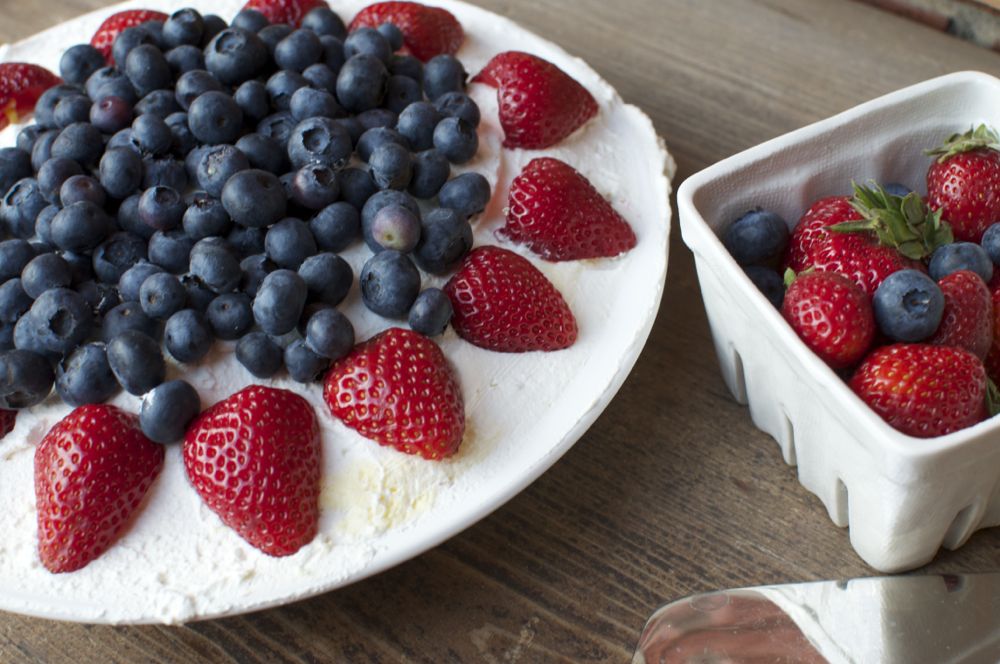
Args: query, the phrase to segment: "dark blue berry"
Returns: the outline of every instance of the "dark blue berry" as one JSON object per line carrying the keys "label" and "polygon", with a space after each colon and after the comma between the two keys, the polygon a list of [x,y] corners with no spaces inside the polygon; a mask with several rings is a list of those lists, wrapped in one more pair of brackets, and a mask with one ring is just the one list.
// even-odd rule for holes
{"label": "dark blue berry", "polygon": [[320,250],[338,252],[347,248],[360,234],[360,215],[356,208],[351,204],[341,201],[328,206],[319,211],[309,222],[310,229]]}
{"label": "dark blue berry", "polygon": [[127,100],[111,95],[103,98],[92,105],[89,114],[90,122],[102,132],[106,134],[113,134],[130,126],[133,120],[133,107]]}
{"label": "dark blue berry", "polygon": [[444,275],[454,269],[471,249],[473,242],[472,228],[466,218],[450,208],[436,208],[423,216],[420,241],[414,252],[414,260],[424,271],[438,275]]}
{"label": "dark blue berry", "polygon": [[119,148],[106,151],[101,159],[99,168],[100,184],[113,198],[124,199],[137,191],[142,182],[143,170],[143,165],[141,157],[130,149]]}
{"label": "dark blue berry", "polygon": [[435,100],[434,105],[442,117],[456,117],[464,120],[473,127],[478,127],[481,119],[480,111],[476,103],[466,93],[455,91],[444,93]]}
{"label": "dark blue berry", "polygon": [[41,325],[35,317],[31,315],[30,311],[17,320],[14,326],[12,337],[14,347],[20,350],[26,350],[44,357],[51,361],[57,361],[63,353],[53,351],[44,344],[42,340],[44,335]]}
{"label": "dark blue berry", "polygon": [[209,91],[196,98],[191,104],[188,110],[188,124],[192,133],[200,142],[210,144],[234,143],[241,134],[243,123],[242,111],[230,95],[219,91]]}
{"label": "dark blue berry", "polygon": [[31,259],[25,266],[21,273],[20,283],[25,293],[33,299],[40,297],[45,291],[55,288],[66,288],[72,284],[72,273],[68,264],[62,257],[54,253],[45,253]]}
{"label": "dark blue berry", "polygon": [[133,105],[138,98],[131,84],[124,73],[113,67],[108,66],[95,71],[88,79],[85,87],[87,94],[94,102],[98,103],[108,96],[116,96]]}
{"label": "dark blue berry", "polygon": [[405,317],[420,291],[420,273],[409,258],[397,251],[386,250],[372,256],[364,265],[360,277],[360,283],[362,299],[366,307],[375,313],[388,318],[401,318]]}
{"label": "dark blue berry", "polygon": [[32,168],[36,171],[47,161],[52,157],[52,147],[59,135],[59,131],[47,131],[39,135],[39,136],[32,148],[31,159]]}
{"label": "dark blue berry", "polygon": [[156,157],[148,156],[143,159],[143,176],[142,189],[164,186],[180,192],[187,187],[187,176],[184,164],[177,160],[170,157]]}
{"label": "dark blue berry", "polygon": [[339,173],[340,195],[342,200],[348,203],[360,211],[371,196],[378,192],[378,188],[370,174],[366,171],[355,168],[347,168]]}
{"label": "dark blue berry", "polygon": [[145,436],[156,443],[167,444],[178,442],[183,438],[188,426],[199,413],[201,408],[200,400],[197,392],[188,382],[181,380],[173,380],[161,384],[153,389],[143,398],[139,415],[140,426]]}
{"label": "dark blue berry", "polygon": [[387,110],[398,114],[410,105],[421,100],[423,96],[420,83],[406,76],[392,75],[388,78],[383,104]]}
{"label": "dark blue berry", "polygon": [[453,164],[462,164],[468,162],[475,156],[478,149],[478,136],[474,127],[461,118],[449,117],[440,121],[434,131],[434,147],[438,150]]}
{"label": "dark blue berry", "polygon": [[246,121],[256,123],[267,117],[270,112],[270,99],[265,84],[259,80],[253,79],[242,83],[235,91],[233,96],[234,100],[240,108]]}
{"label": "dark blue berry", "polygon": [[220,200],[209,197],[206,193],[197,196],[184,212],[182,222],[185,233],[194,240],[198,240],[211,236],[222,236],[229,232],[232,226],[231,220]]}
{"label": "dark blue berry", "polygon": [[299,73],[287,70],[280,70],[271,76],[266,83],[266,88],[271,101],[271,105],[278,111],[289,111],[292,97],[297,90],[308,86],[308,81]]}
{"label": "dark blue berry", "polygon": [[83,201],[68,206],[59,211],[52,220],[50,230],[52,242],[55,246],[66,251],[79,252],[85,252],[93,249],[102,242],[112,226],[112,221],[103,209],[89,202]]}
{"label": "dark blue berry", "polygon": [[356,149],[360,158],[365,162],[369,161],[372,153],[378,148],[387,143],[391,143],[396,144],[408,150],[410,146],[406,138],[394,129],[383,127],[375,127],[365,131],[358,139]]}
{"label": "dark blue berry", "polygon": [[330,118],[317,117],[307,119],[296,125],[289,138],[288,145],[288,154],[293,167],[300,168],[309,163],[318,163],[337,169],[344,167],[350,159],[353,150],[350,136],[344,128]]}
{"label": "dark blue berry", "polygon": [[248,227],[237,225],[230,232],[226,237],[227,241],[241,260],[246,257],[251,255],[263,253],[265,244],[266,231],[264,228]]}
{"label": "dark blue berry", "polygon": [[981,244],[991,259],[994,264],[1000,264],[1000,222],[993,224],[987,228],[982,237]]}
{"label": "dark blue berry", "polygon": [[123,275],[130,267],[147,258],[147,242],[142,238],[129,232],[116,232],[94,250],[93,257],[93,269],[96,276],[102,283],[111,284],[117,284]]}
{"label": "dark blue berry", "polygon": [[261,169],[277,175],[286,172],[289,166],[289,161],[285,149],[273,138],[257,133],[244,134],[236,144],[237,149],[244,153],[253,169]]}
{"label": "dark blue berry", "polygon": [[937,281],[952,273],[961,270],[969,270],[974,272],[982,278],[984,282],[989,283],[993,274],[993,263],[987,251],[980,245],[969,242],[957,242],[943,245],[936,249],[931,257],[928,268],[930,276]]}
{"label": "dark blue berry", "polygon": [[206,68],[224,85],[235,86],[258,75],[266,65],[269,59],[269,49],[255,33],[238,27],[227,28],[215,36],[205,49],[205,58]]}
{"label": "dark blue berry", "polygon": [[106,343],[126,330],[135,330],[154,338],[157,334],[158,328],[156,322],[145,314],[137,301],[126,301],[114,307],[104,315],[102,322],[101,338]]}
{"label": "dark blue berry", "polygon": [[398,114],[386,108],[374,108],[362,112],[356,115],[355,118],[365,130],[376,128],[387,128],[391,129],[396,126],[398,119]]}
{"label": "dark blue berry", "polygon": [[30,153],[18,148],[0,148],[0,195],[4,194],[17,181],[32,175],[32,171]]}
{"label": "dark blue berry", "polygon": [[878,287],[873,298],[873,306],[875,319],[882,333],[893,340],[905,342],[917,342],[927,339],[937,330],[942,317],[944,305],[944,296],[935,281],[919,270],[907,269],[895,272],[886,277]]}
{"label": "dark blue berry", "polygon": [[256,331],[247,334],[238,341],[235,351],[237,360],[252,374],[258,378],[268,378],[274,375],[283,367],[283,351],[278,345],[274,343],[268,335],[262,332]]}
{"label": "dark blue berry", "polygon": [[138,302],[140,295],[140,288],[147,278],[151,275],[164,272],[162,268],[147,261],[139,261],[124,272],[118,283],[118,289],[122,300],[127,301]]}
{"label": "dark blue berry", "polygon": [[310,164],[301,168],[296,172],[291,185],[292,198],[294,202],[310,210],[320,210],[335,202],[339,195],[339,188],[337,175],[330,167],[317,164]]}
{"label": "dark blue berry", "polygon": [[181,230],[172,230],[170,231],[156,231],[149,241],[148,248],[148,260],[162,267],[165,271],[177,274],[185,273],[188,269],[190,253],[195,242]]}
{"label": "dark blue berry", "polygon": [[127,149],[131,150],[142,157],[142,152],[132,134],[131,126],[117,132],[110,137],[106,145],[106,149]]}
{"label": "dark blue berry", "polygon": [[37,176],[38,189],[48,203],[61,204],[60,194],[63,183],[71,177],[83,174],[83,170],[76,161],[64,158],[51,158],[45,162],[39,170]]}
{"label": "dark blue berry", "polygon": [[438,194],[440,206],[454,209],[467,218],[483,211],[491,198],[491,193],[489,184],[485,177],[475,172],[469,172],[457,176],[443,185]]}
{"label": "dark blue berry", "polygon": [[397,51],[403,46],[404,40],[404,36],[402,32],[398,27],[391,23],[383,23],[377,27],[377,31],[385,38],[393,52]]}
{"label": "dark blue berry", "polygon": [[90,99],[82,95],[71,95],[60,100],[53,112],[53,118],[57,127],[61,129],[78,122],[89,122],[90,109],[92,105]]}
{"label": "dark blue berry", "polygon": [[140,289],[139,301],[144,313],[148,316],[155,319],[166,319],[184,307],[187,299],[187,292],[175,275],[161,272],[150,275],[143,283]]}
{"label": "dark blue berry", "polygon": [[336,89],[338,101],[348,112],[357,113],[379,106],[382,102],[385,93],[389,74],[382,61],[375,57],[365,54],[361,54],[349,58],[339,70]]}
{"label": "dark blue berry", "polygon": [[754,284],[775,307],[780,310],[783,302],[785,291],[784,283],[782,277],[775,270],[761,266],[752,266],[746,266],[745,271],[747,275]]}
{"label": "dark blue berry", "polygon": [[309,302],[325,304],[335,306],[344,300],[351,288],[353,281],[353,272],[349,264],[342,258],[332,253],[319,253],[306,259],[299,268],[298,272],[305,282],[308,290],[308,298]]}
{"label": "dark blue berry", "polygon": [[328,92],[307,87],[303,87],[295,91],[291,98],[289,109],[295,119],[300,121],[313,117],[320,117],[337,118],[344,113],[334,97]]}
{"label": "dark blue berry", "polygon": [[212,91],[219,92],[224,90],[223,86],[210,72],[203,70],[194,70],[181,74],[177,80],[174,94],[177,102],[183,110],[187,111],[195,100],[204,93]]}
{"label": "dark blue berry", "polygon": [[319,38],[313,31],[301,29],[292,32],[277,44],[273,54],[275,62],[281,69],[301,72],[309,66],[318,62],[323,54],[323,48]]}
{"label": "dark blue berry", "polygon": [[78,44],[67,49],[61,57],[59,65],[60,75],[66,83],[83,86],[93,73],[106,65],[104,55],[90,44]]}
{"label": "dark blue berry", "polygon": [[116,286],[111,284],[100,283],[92,280],[88,280],[77,284],[74,289],[82,296],[93,311],[96,319],[100,319],[116,306],[122,302]]}
{"label": "dark blue berry", "polygon": [[28,315],[34,319],[38,326],[36,330],[38,342],[47,350],[59,354],[66,354],[79,345],[88,337],[94,321],[91,308],[83,297],[75,291],[65,288],[57,288],[45,291],[34,301]]}
{"label": "dark blue berry", "polygon": [[[221,197],[224,186],[233,175],[250,168],[249,160],[241,151],[231,145],[214,145],[202,153],[197,166],[197,178],[199,187],[214,197]],[[230,209],[230,215],[236,218]]]}
{"label": "dark blue berry", "polygon": [[156,40],[154,36],[144,24],[126,28],[116,36],[112,46],[112,56],[115,63],[124,70],[127,60],[128,55],[137,47],[144,45],[156,46]]}
{"label": "dark blue berry", "polygon": [[59,196],[61,204],[65,206],[82,201],[88,201],[98,206],[103,206],[108,198],[104,189],[95,178],[85,175],[73,175],[65,180],[60,188]]}
{"label": "dark blue berry", "polygon": [[450,299],[442,290],[435,288],[429,288],[419,294],[409,312],[408,321],[412,330],[429,337],[438,336],[444,332],[453,314],[453,309]]}
{"label": "dark blue berry", "polygon": [[281,111],[265,117],[257,126],[257,132],[275,139],[283,146],[287,146],[293,131],[297,123],[289,111]]}
{"label": "dark blue berry", "polygon": [[139,97],[143,97],[153,91],[169,87],[173,81],[172,71],[161,50],[152,44],[141,44],[130,51],[124,63],[124,70]]}
{"label": "dark blue berry", "polygon": [[300,317],[306,302],[308,291],[305,281],[296,272],[285,269],[278,269],[268,274],[262,283],[253,301],[253,310],[256,323],[268,334],[281,335],[294,330]]}
{"label": "dark blue berry", "polygon": [[312,31],[321,36],[328,35],[341,39],[346,38],[347,31],[343,21],[334,11],[326,7],[316,7],[308,12],[303,18],[301,24],[302,28]]}
{"label": "dark blue berry", "polygon": [[166,371],[165,363],[158,343],[150,337],[136,330],[126,330],[107,343],[107,358],[112,371],[121,386],[128,392],[134,395],[142,395],[164,382]]}
{"label": "dark blue berry", "polygon": [[297,269],[307,257],[314,255],[317,250],[315,241],[306,223],[298,219],[285,218],[267,230],[265,241],[265,251],[268,257],[279,267],[291,269]]}
{"label": "dark blue berry", "polygon": [[240,263],[242,274],[240,285],[240,290],[251,297],[255,296],[266,275],[278,267],[263,254],[255,254],[243,258]]}
{"label": "dark blue berry", "polygon": [[43,196],[37,181],[32,178],[23,178],[10,187],[4,196],[0,209],[0,215],[9,234],[19,238],[29,238],[34,235],[35,225],[35,220],[40,212],[47,206],[47,202]]}
{"label": "dark blue berry", "polygon": [[270,25],[269,20],[261,13],[253,9],[243,9],[236,14],[231,23],[232,27],[256,33]]}
{"label": "dark blue berry", "polygon": [[187,114],[183,112],[173,112],[165,118],[165,122],[170,129],[172,137],[171,151],[175,154],[182,156],[186,155],[192,150],[198,146],[198,141],[191,132],[189,127]]}
{"label": "dark blue berry", "polygon": [[82,252],[62,251],[61,255],[70,267],[73,277],[73,283],[77,284],[94,278],[93,261],[91,254],[88,252]]}
{"label": "dark blue berry", "polygon": [[146,114],[155,115],[164,119],[174,113],[183,111],[175,98],[173,90],[163,89],[158,89],[150,92],[136,103],[134,110],[137,115]]}
{"label": "dark blue berry", "polygon": [[284,190],[277,176],[267,171],[258,169],[242,170],[229,179],[221,193],[221,201],[226,211],[235,223],[247,227],[266,227],[278,221],[284,216],[286,209],[286,199]]}
{"label": "dark blue berry", "polygon": [[316,63],[306,68],[302,73],[303,77],[307,80],[311,88],[324,91],[333,94],[336,92],[336,83],[337,75],[330,67],[323,63]]}
{"label": "dark blue berry", "polygon": [[371,235],[379,250],[390,249],[405,253],[412,251],[416,246],[420,238],[421,226],[419,217],[403,206],[395,205],[389,205],[378,211],[374,216],[371,228]]}
{"label": "dark blue berry", "polygon": [[50,363],[45,357],[29,351],[19,349],[0,352],[0,407],[7,409],[22,409],[38,404],[46,398],[51,391],[54,377]]}
{"label": "dark blue berry", "polygon": [[888,183],[883,186],[884,191],[892,195],[900,197],[904,197],[913,192],[912,189],[900,183]]}
{"label": "dark blue berry", "polygon": [[105,344],[94,342],[78,347],[57,365],[55,377],[55,388],[62,400],[69,406],[76,407],[87,404],[103,403],[118,391],[119,386],[110,368],[107,357]]}
{"label": "dark blue berry", "polygon": [[35,256],[35,252],[30,243],[23,239],[11,239],[0,242],[0,282],[20,276],[27,265]]}
{"label": "dark blue berry", "polygon": [[408,77],[422,84],[423,76],[423,63],[418,59],[409,55],[394,54],[390,60],[388,67],[390,73],[394,75],[399,75]]}
{"label": "dark blue berry", "polygon": [[172,48],[183,45],[198,45],[202,43],[204,24],[201,14],[193,8],[184,8],[173,13],[165,22],[163,28],[162,39],[165,47]]}
{"label": "dark blue berry", "polygon": [[36,217],[35,230],[38,241],[42,242],[54,248],[51,237],[51,222],[60,209],[54,205],[49,205],[42,209]]}
{"label": "dark blue berry", "polygon": [[23,314],[29,310],[32,303],[32,297],[28,295],[23,287],[21,279],[15,278],[4,281],[0,286],[0,322],[7,324],[15,323]]}
{"label": "dark blue berry", "polygon": [[788,226],[782,218],[775,214],[758,208],[750,211],[738,218],[727,228],[723,237],[723,244],[740,266],[766,263],[780,256],[787,245],[789,235]]}
{"label": "dark blue berry", "polygon": [[323,308],[310,316],[306,326],[305,341],[308,348],[319,356],[332,360],[337,360],[347,355],[353,348],[355,341],[355,331],[349,319],[334,308]]}
{"label": "dark blue berry", "polygon": [[224,293],[234,291],[239,284],[242,276],[239,259],[236,253],[224,239],[217,237],[209,237],[200,240],[194,245],[190,253],[190,272],[215,293]]}
{"label": "dark blue berry", "polygon": [[[31,124],[23,127],[18,133],[16,139],[16,149],[28,154],[30,163],[30,155],[36,141],[43,130],[38,124]],[[0,158],[0,187],[5,191],[6,189],[2,187],[4,169],[2,165],[4,159]],[[11,150],[13,148],[0,148],[0,156],[7,150]],[[21,178],[14,178],[15,181]]]}
{"label": "dark blue berry", "polygon": [[140,197],[138,210],[139,216],[143,223],[157,230],[170,230],[179,226],[186,208],[183,198],[176,190],[166,187],[155,187],[146,190]]}
{"label": "dark blue berry", "polygon": [[204,52],[196,46],[190,45],[180,45],[168,51],[164,55],[172,71],[177,74],[182,74],[190,71],[199,70],[205,70]]}
{"label": "dark blue berry", "polygon": [[284,350],[284,362],[291,378],[299,383],[309,383],[318,380],[321,374],[329,367],[330,361],[311,350],[302,339],[293,340]]}
{"label": "dark blue berry", "polygon": [[204,47],[219,33],[228,27],[226,21],[217,15],[213,14],[207,14],[203,16],[203,37],[200,46]]}
{"label": "dark blue berry", "polygon": [[461,62],[454,55],[440,54],[432,58],[424,64],[423,73],[423,89],[429,100],[434,101],[439,97],[449,92],[460,92],[464,90],[467,74]]}
{"label": "dark blue berry", "polygon": [[144,154],[162,155],[169,151],[173,142],[173,133],[163,118],[155,115],[147,114],[137,116],[132,125],[132,138]]}
{"label": "dark blue berry", "polygon": [[373,28],[363,27],[353,30],[344,40],[344,52],[347,59],[360,55],[364,55],[375,58],[383,63],[388,63],[394,50],[385,36]]}
{"label": "dark blue berry", "polygon": [[202,313],[194,309],[184,309],[172,315],[167,321],[164,328],[164,346],[171,356],[178,361],[184,363],[190,363],[199,361],[209,352],[214,340],[211,330],[205,317]]}
{"label": "dark blue berry", "polygon": [[254,319],[251,300],[250,296],[244,293],[226,293],[216,297],[209,305],[206,311],[206,317],[215,336],[223,340],[236,340],[242,337],[254,324]]}
{"label": "dark blue berry", "polygon": [[430,199],[436,196],[449,177],[451,170],[450,164],[445,156],[434,148],[413,155],[413,168],[412,177],[408,189],[409,193],[418,198],[425,199]]}
{"label": "dark blue berry", "polygon": [[269,54],[273,57],[276,48],[279,43],[293,32],[293,28],[286,24],[271,24],[257,33],[268,49]]}
{"label": "dark blue berry", "polygon": [[415,215],[420,216],[420,208],[414,199],[404,192],[393,190],[383,190],[371,196],[362,208],[361,215],[362,234],[366,243],[372,251],[378,251],[379,247],[372,236],[371,230],[376,213],[384,207],[391,205],[400,205],[406,208]]}
{"label": "dark blue berry", "polygon": [[391,189],[404,190],[408,185],[412,176],[412,160],[409,150],[394,142],[385,142],[376,148],[369,157],[370,172],[377,185],[382,189]]}
{"label": "dark blue berry", "polygon": [[[55,107],[64,97],[77,95],[81,92],[76,86],[63,84],[52,87],[46,90],[41,94],[36,102],[34,109],[34,121],[41,127],[45,129],[52,129],[57,127],[53,116]],[[88,96],[94,97],[89,94],[89,87],[88,90]]]}
{"label": "dark blue berry", "polygon": [[441,115],[432,103],[424,101],[418,101],[408,105],[400,112],[396,127],[397,132],[406,139],[410,147],[416,151],[422,151],[433,147],[433,134],[436,126],[441,119]]}
{"label": "dark blue berry", "polygon": [[91,166],[97,164],[104,150],[103,138],[100,131],[93,125],[88,122],[77,122],[62,129],[52,144],[51,151],[51,156],[73,159],[84,166]]}

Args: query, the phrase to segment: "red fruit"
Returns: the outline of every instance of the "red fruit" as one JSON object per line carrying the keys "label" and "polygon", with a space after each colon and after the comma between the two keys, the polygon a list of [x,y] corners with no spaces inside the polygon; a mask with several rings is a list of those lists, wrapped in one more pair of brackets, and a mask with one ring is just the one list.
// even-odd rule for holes
{"label": "red fruit", "polygon": [[982,364],[976,356],[962,348],[922,344],[896,344],[875,349],[857,369],[849,383],[852,390],[891,426],[908,435],[925,438],[943,435],[974,425],[986,417],[987,376]]}
{"label": "red fruit", "polygon": [[47,89],[61,82],[60,78],[45,68],[34,64],[15,62],[0,63],[0,131],[10,124],[20,122],[23,117],[32,112],[39,97]]}
{"label": "red fruit", "polygon": [[781,309],[782,314],[804,343],[826,363],[836,369],[849,367],[861,360],[872,344],[876,328],[870,299],[857,285],[847,278],[834,272],[807,272],[798,276],[787,289]]}
{"label": "red fruit", "polygon": [[49,431],[35,449],[34,470],[39,549],[42,564],[52,573],[69,572],[80,569],[105,552],[126,528],[162,467],[165,448],[152,442],[141,433],[137,417],[110,405],[97,404],[78,407]]}
{"label": "red fruit", "polygon": [[[989,377],[996,383],[1000,381],[1000,285],[995,286],[991,285],[991,292],[993,335],[991,345],[984,363]],[[1000,270],[994,272],[995,281],[997,274]]]}
{"label": "red fruit", "polygon": [[453,455],[459,448],[465,429],[464,404],[457,378],[438,346],[429,338],[406,329],[390,328],[354,348],[349,355],[334,363],[325,378],[324,398],[333,415],[364,436],[384,446],[390,446],[404,453],[418,455],[430,460],[437,460]]}
{"label": "red fruit", "polygon": [[979,275],[966,269],[944,276],[938,283],[943,293],[945,302],[942,320],[937,330],[927,343],[961,347],[971,352],[981,359],[985,358],[993,342],[994,326],[994,312],[990,291]]}
{"label": "red fruit", "polygon": [[530,54],[514,51],[508,51],[494,56],[473,80],[498,89],[499,117],[505,133],[504,146],[511,148],[544,149],[559,143],[597,114],[598,105],[589,91],[554,64]]}
{"label": "red fruit", "polygon": [[296,28],[300,26],[302,18],[311,10],[318,7],[329,7],[328,3],[323,0],[249,0],[242,9],[253,9],[264,15],[272,24],[279,24],[284,23]]}
{"label": "red fruit", "polygon": [[927,152],[941,157],[927,171],[927,203],[932,209],[941,210],[942,217],[951,224],[956,240],[979,243],[986,228],[1000,219],[1000,136],[984,124],[965,134],[950,136],[943,147]]}
{"label": "red fruit", "polygon": [[472,251],[444,288],[453,305],[454,313],[451,323],[459,336],[473,344],[489,350],[504,352],[549,351],[570,347],[577,339],[577,326],[574,316],[560,293],[542,273],[526,259],[508,250],[493,246],[483,246]]}
{"label": "red fruit", "polygon": [[101,52],[109,64],[115,64],[112,54],[113,43],[118,34],[126,29],[149,21],[166,20],[168,15],[158,11],[141,9],[121,11],[109,16],[101,25],[91,39],[91,45]]}
{"label": "red fruit", "polygon": [[256,385],[252,385],[215,404],[200,415],[188,429],[183,445],[184,464],[189,479],[204,502],[228,526],[253,546],[272,556],[289,556],[311,541],[317,532],[321,470],[321,447],[318,423],[312,407],[304,398],[290,391]]}
{"label": "red fruit", "polygon": [[17,414],[17,410],[6,410],[0,409],[0,439],[6,436],[15,427]]}
{"label": "red fruit", "polygon": [[617,256],[636,246],[636,237],[630,226],[599,193],[588,180],[569,165],[557,159],[545,157],[533,159],[513,182],[510,189],[506,225],[497,232],[514,241],[526,244],[531,250],[546,260],[558,261]]}
{"label": "red fruit", "polygon": [[442,8],[428,6],[414,2],[391,1],[375,3],[361,10],[349,25],[350,32],[364,26],[375,28],[384,23],[392,23],[404,34],[404,50],[424,62],[440,54],[456,54],[464,40],[464,33],[461,25],[451,13]]}

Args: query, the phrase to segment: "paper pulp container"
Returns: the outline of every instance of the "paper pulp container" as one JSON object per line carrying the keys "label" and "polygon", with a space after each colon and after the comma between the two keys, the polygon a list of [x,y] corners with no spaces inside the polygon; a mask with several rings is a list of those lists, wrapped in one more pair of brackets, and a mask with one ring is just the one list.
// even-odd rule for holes
{"label": "paper pulp container", "polygon": [[926,171],[931,161],[921,151],[981,121],[1000,128],[1000,80],[980,72],[960,72],[908,87],[730,157],[688,178],[677,191],[682,237],[695,256],[697,272],[719,362],[727,386],[738,401],[748,405],[755,425],[778,441],[786,463],[797,466],[800,483],[820,498],[836,526],[849,527],[852,546],[870,566],[885,572],[905,571],[930,561],[941,546],[957,549],[978,529],[1000,525],[1000,417],[942,437],[921,440],[895,431],[853,394],[844,381],[804,345],[726,251],[719,238],[727,224],[755,205],[776,211],[793,226],[813,201],[826,195],[849,194],[851,181],[901,182],[923,193]]}

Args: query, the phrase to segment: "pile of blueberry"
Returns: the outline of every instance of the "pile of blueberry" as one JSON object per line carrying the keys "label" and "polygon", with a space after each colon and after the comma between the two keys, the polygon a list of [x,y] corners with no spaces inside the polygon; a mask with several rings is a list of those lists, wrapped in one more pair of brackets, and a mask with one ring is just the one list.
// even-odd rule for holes
{"label": "pile of blueberry", "polygon": [[216,339],[236,341],[235,356],[255,377],[271,377],[284,367],[295,381],[311,382],[355,343],[352,323],[335,308],[349,292],[355,275],[339,253],[361,237],[373,253],[359,276],[363,303],[382,317],[408,320],[413,329],[433,337],[444,330],[453,312],[448,298],[438,289],[421,290],[421,270],[441,276],[455,268],[473,244],[469,218],[484,209],[491,195],[487,180],[474,172],[451,178],[451,165],[471,161],[478,149],[479,108],[464,92],[466,71],[455,57],[441,54],[426,63],[399,53],[403,34],[391,23],[346,34],[344,22],[330,9],[314,8],[299,29],[269,23],[258,11],[243,10],[228,27],[221,18],[184,8],[165,20],[125,29],[113,43],[114,68],[90,45],[75,45],[64,53],[59,68],[65,83],[44,92],[35,109],[35,123],[19,132],[16,148],[0,149],[0,217],[7,238],[0,246],[0,407],[18,409],[40,403],[53,389],[71,406],[105,401],[120,389],[145,397],[140,418],[147,435],[161,442],[176,441],[199,408],[197,392],[183,380],[166,382],[163,348],[180,363],[202,360]]}

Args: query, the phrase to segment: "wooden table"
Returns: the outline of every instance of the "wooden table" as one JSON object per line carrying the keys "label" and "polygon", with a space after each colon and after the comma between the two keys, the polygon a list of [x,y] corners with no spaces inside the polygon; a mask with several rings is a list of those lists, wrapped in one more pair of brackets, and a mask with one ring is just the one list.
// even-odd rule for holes
{"label": "wooden table", "polygon": [[[850,547],[847,532],[832,525],[819,501],[797,483],[795,469],[783,464],[776,443],[753,427],[746,410],[731,400],[718,374],[691,257],[675,231],[665,299],[647,347],[623,389],[594,426],[560,462],[531,487],[481,523],[415,560],[354,586],[285,607],[246,616],[173,627],[112,627],[65,624],[0,614],[0,661],[90,662],[147,661],[463,661],[627,661],[646,617],[661,603],[693,593],[735,586],[872,575]],[[634,0],[623,2],[600,0],[477,0],[478,4],[511,17],[586,59],[629,100],[648,111],[680,165],[677,181],[723,157],[886,92],[945,72],[966,69],[1000,72],[1000,55],[858,3],[826,0]],[[43,11],[34,3],[0,0],[0,41],[14,40],[103,4],[106,0],[46,0]],[[942,553],[926,570],[961,572],[1000,570],[1000,529],[977,533],[961,551]]]}

